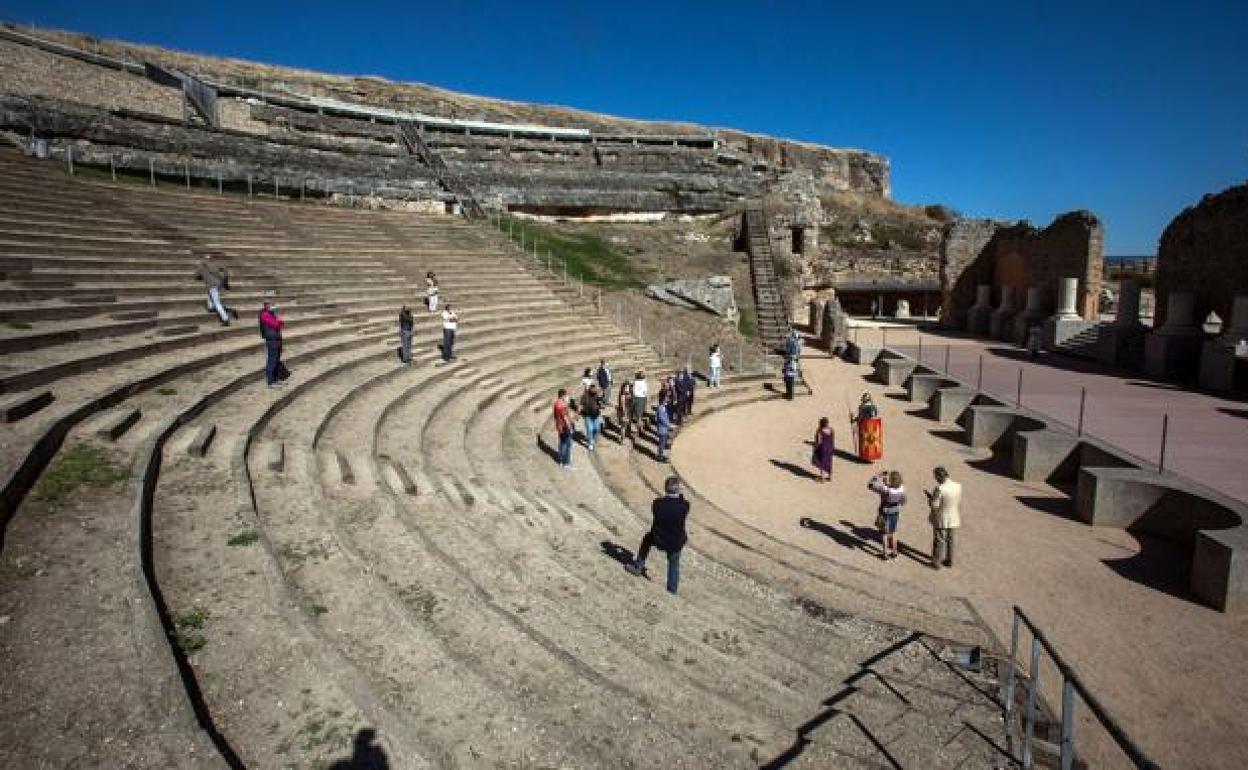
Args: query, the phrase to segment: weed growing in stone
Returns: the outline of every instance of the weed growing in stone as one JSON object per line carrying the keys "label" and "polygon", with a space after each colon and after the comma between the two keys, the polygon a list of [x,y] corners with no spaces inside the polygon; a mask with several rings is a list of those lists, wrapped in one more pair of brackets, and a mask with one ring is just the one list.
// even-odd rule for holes
{"label": "weed growing in stone", "polygon": [[201,632],[207,618],[207,613],[198,607],[177,614],[174,618],[174,625],[173,642],[183,653],[193,653],[203,648],[207,643],[207,639]]}
{"label": "weed growing in stone", "polygon": [[227,546],[236,547],[250,546],[259,540],[259,533],[253,529],[247,529],[235,535],[227,540]]}
{"label": "weed growing in stone", "polygon": [[7,325],[9,328],[17,330],[28,330],[33,328],[31,324],[26,322],[22,322],[9,322]]}
{"label": "weed growing in stone", "polygon": [[50,468],[40,479],[33,492],[33,498],[54,509],[65,502],[70,496],[83,486],[100,488],[113,486],[125,482],[129,477],[129,469],[108,450],[81,441],[72,445],[58,456]]}
{"label": "weed growing in stone", "polygon": [[156,390],[157,394],[164,396],[169,396],[176,395],[178,391],[174,388],[168,387],[161,387]]}

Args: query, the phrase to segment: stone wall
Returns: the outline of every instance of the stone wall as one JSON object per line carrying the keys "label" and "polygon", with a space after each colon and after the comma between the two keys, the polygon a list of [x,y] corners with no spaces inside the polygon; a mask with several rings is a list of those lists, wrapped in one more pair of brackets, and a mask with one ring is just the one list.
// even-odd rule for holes
{"label": "stone wall", "polygon": [[[625,212],[697,213],[723,210],[747,198],[759,198],[798,175],[817,192],[846,190],[877,197],[889,195],[889,161],[874,153],[802,143],[730,130],[711,130],[686,124],[635,121],[562,108],[492,100],[374,78],[353,78],[173,52],[38,30],[35,35],[114,57],[111,67],[38,48],[38,41],[0,40],[0,54],[18,66],[0,68],[0,98],[4,103],[2,128],[22,137],[41,133],[59,152],[72,143],[83,161],[121,155],[136,167],[185,163],[191,160],[215,173],[262,177],[336,177],[338,190],[425,191],[430,176],[395,138],[395,127],[387,116],[363,117],[302,101],[298,95],[335,98],[354,105],[420,112],[445,118],[496,121],[511,126],[480,130],[456,124],[427,132],[426,143],[466,180],[485,204],[533,213],[574,215]],[[182,120],[181,95],[128,70],[121,61],[157,61],[248,92],[221,95],[222,132],[174,125]],[[558,136],[520,128],[518,123],[547,127],[587,129],[592,134]],[[278,164],[270,170],[261,167],[266,157]]]}
{"label": "stone wall", "polygon": [[1210,312],[1215,312],[1225,322],[1229,321],[1233,299],[1236,295],[1248,295],[1248,184],[1241,184],[1216,194],[1206,195],[1198,204],[1183,211],[1167,226],[1159,241],[1156,277],[1156,308],[1159,327],[1163,321],[1170,292],[1192,292],[1194,296],[1194,319],[1198,324]]}
{"label": "stone wall", "polygon": [[1094,214],[1086,211],[1076,211],[1058,216],[1047,228],[1039,229],[1025,222],[1009,225],[983,220],[956,221],[946,229],[940,268],[942,292],[945,297],[941,315],[952,326],[960,328],[965,324],[966,312],[974,303],[976,284],[991,284],[992,304],[999,305],[1005,288],[1011,289],[1019,310],[1028,288],[1040,288],[1045,310],[1051,312],[1056,306],[1060,279],[1067,276],[1078,279],[1076,308],[1082,319],[1093,320],[1099,316],[1098,301],[1103,274],[1103,226]]}

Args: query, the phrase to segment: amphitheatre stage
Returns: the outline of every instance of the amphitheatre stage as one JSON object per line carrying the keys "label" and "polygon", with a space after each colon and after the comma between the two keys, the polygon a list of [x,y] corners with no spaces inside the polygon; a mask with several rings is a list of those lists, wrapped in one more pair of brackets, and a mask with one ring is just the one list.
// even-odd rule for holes
{"label": "amphitheatre stage", "polygon": [[[1048,227],[965,219],[947,207],[892,202],[889,159],[869,151],[455,94],[426,86],[313,73],[3,24],[0,33],[0,436],[0,762],[5,767],[534,767],[919,768],[1245,766],[1248,742],[1237,717],[1245,648],[1243,532],[1244,473],[1210,461],[1175,418],[1170,473],[1085,462],[1084,444],[1000,403],[962,403],[1002,429],[981,449],[958,424],[929,421],[898,386],[948,384],[909,361],[909,339],[853,340],[861,364],[827,356],[846,344],[844,309],[935,313],[950,326],[980,325],[1017,338],[1056,291],[1080,306],[1053,321],[1052,349],[1100,330],[1103,224],[1089,211],[1061,215]],[[555,465],[552,397],[603,358],[614,366],[616,386],[644,369],[655,397],[659,380],[690,364],[701,378],[694,417],[676,439],[672,465],[658,462],[652,417],[633,445],[611,430],[593,453],[578,443],[572,471]],[[1045,362],[1026,367],[1025,405],[1068,422],[1072,388],[1089,387],[1091,430],[1149,462],[1159,402],[1200,415],[1191,424],[1227,457],[1244,444],[1240,403]],[[876,559],[867,467],[850,458],[846,409],[865,388],[884,409],[886,462],[918,490],[941,463],[966,485],[966,512],[955,569],[932,573],[921,499],[902,518],[903,559]],[[679,594],[624,570],[651,524],[650,505],[674,468],[694,504]],[[1187,328],[1184,308],[1248,309],[1239,292],[1189,303],[1197,287],[1175,292],[1152,359],[1168,365],[1204,352],[1218,384],[1239,387],[1235,315],[1217,340]],[[805,302],[821,309],[796,400],[782,400],[777,352]],[[1148,497],[1152,525],[1179,531],[1181,546],[1127,527],[1089,527],[1072,514]],[[644,288],[674,280],[733,292],[732,317],[651,301]],[[1000,448],[1041,438],[1074,455],[1061,467],[1016,480]],[[812,483],[805,441],[826,413],[841,439],[833,484]],[[267,383],[258,312],[276,303],[289,380]],[[958,377],[985,351],[1003,360],[987,377],[996,391],[1017,349],[950,340]],[[424,306],[428,274],[460,320],[451,360],[438,350],[446,319]],[[705,387],[708,344],[724,346],[724,388]],[[401,307],[415,313],[414,361],[399,360]],[[205,264],[228,268],[220,316],[212,308]],[[1137,352],[1144,332],[1115,325]]]}
{"label": "amphitheatre stage", "polygon": [[[905,390],[876,383],[872,368],[824,358],[814,350],[806,357],[805,376],[814,396],[797,401],[749,404],[696,423],[674,444],[673,467],[705,502],[793,547],[806,550],[876,582],[875,590],[900,604],[915,589],[948,598],[964,597],[997,637],[1008,641],[1010,605],[1023,606],[1086,676],[1107,705],[1139,734],[1142,745],[1165,766],[1237,766],[1248,756],[1248,742],[1238,727],[1238,701],[1248,681],[1240,664],[1248,619],[1215,611],[1195,601],[1186,588],[1188,555],[1164,539],[1108,528],[1091,528],[1073,517],[1067,491],[1047,483],[1011,479],[988,450],[966,447],[956,426],[935,422],[904,398]],[[918,489],[932,487],[931,468],[942,463],[963,486],[963,525],[958,534],[956,567],[933,572],[928,565],[932,534]],[[912,498],[899,526],[902,559],[882,563],[873,524],[876,498],[865,489],[870,475],[883,467],[902,471]],[[885,419],[885,457],[879,466],[855,461],[846,407],[863,391],[872,393]],[[815,484],[809,441],[819,417],[828,415],[836,432],[838,453],[831,485]],[[1185,740],[1193,726],[1223,739],[1196,746]],[[1086,739],[1097,732],[1093,725],[1079,725]],[[922,628],[924,621],[917,613],[905,623]],[[1116,766],[1108,754],[1093,765]]]}

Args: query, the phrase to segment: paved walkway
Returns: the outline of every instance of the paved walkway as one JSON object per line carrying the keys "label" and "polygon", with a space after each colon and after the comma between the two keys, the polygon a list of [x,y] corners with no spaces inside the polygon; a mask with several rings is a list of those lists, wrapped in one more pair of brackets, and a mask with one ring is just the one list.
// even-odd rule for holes
{"label": "paved walkway", "polygon": [[1079,425],[1081,391],[1086,391],[1083,430],[1151,462],[1160,461],[1163,415],[1170,415],[1164,466],[1248,503],[1248,399],[1229,398],[1188,390],[1144,376],[1062,356],[1046,355],[1035,361],[1015,346],[954,336],[895,329],[859,331],[863,344],[885,339],[890,347],[917,358],[921,338],[923,363],[944,370],[947,350],[950,374],[974,386],[979,380],[979,366],[983,360],[982,388],[1013,403],[1018,393],[1019,374],[1022,370],[1022,404],[1075,428]]}
{"label": "paved walkway", "polygon": [[[1188,559],[1184,550],[1155,538],[1140,538],[1120,530],[1090,528],[1069,516],[1069,498],[1050,485],[1015,481],[992,466],[987,451],[972,450],[950,437],[948,428],[916,414],[919,410],[864,379],[870,368],[824,358],[811,351],[804,368],[816,397],[795,402],[764,402],[724,412],[692,425],[674,443],[673,465],[694,489],[726,510],[779,537],[852,566],[969,599],[1000,639],[1008,641],[1011,604],[1019,604],[1033,616],[1133,735],[1167,767],[1248,767],[1248,734],[1241,719],[1243,694],[1248,691],[1248,618],[1227,616],[1193,602],[1186,593]],[[832,485],[816,484],[810,472],[810,440],[819,416],[831,417],[840,448],[852,451],[846,406],[865,390],[873,392],[885,419],[885,462],[873,467],[838,458]],[[965,524],[959,535],[956,569],[933,572],[927,565],[930,536],[920,489],[932,486],[930,469],[941,462],[965,485]],[[875,498],[864,488],[871,473],[884,467],[904,474],[912,498],[899,529],[904,555],[894,562],[880,561],[873,526]],[[1107,742],[1092,725],[1080,724],[1081,746],[1086,752]],[[1058,683],[1048,680],[1044,687],[1052,698]],[[1094,766],[1122,766],[1122,762],[1096,761]],[[961,361],[978,360],[969,347]]]}

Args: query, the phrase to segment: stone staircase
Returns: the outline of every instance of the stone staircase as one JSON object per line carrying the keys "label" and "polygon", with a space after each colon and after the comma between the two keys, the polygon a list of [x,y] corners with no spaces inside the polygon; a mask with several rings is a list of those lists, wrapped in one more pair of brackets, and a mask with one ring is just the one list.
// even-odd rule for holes
{"label": "stone staircase", "polygon": [[[575,471],[560,471],[550,459],[550,401],[558,386],[574,388],[582,368],[606,357],[620,378],[637,369],[663,374],[655,352],[597,316],[579,294],[530,271],[515,248],[466,221],[79,184],[40,164],[0,151],[0,322],[4,322],[0,390],[20,396],[46,391],[52,399],[2,425],[6,566],[37,557],[43,569],[5,567],[0,654],[8,671],[0,694],[24,710],[0,728],[0,761],[62,765],[86,753],[109,766],[317,766],[350,756],[352,739],[373,728],[391,766],[994,767],[1007,764],[994,668],[968,673],[953,662],[959,648],[990,641],[963,603],[880,580],[776,540],[699,498],[679,596],[626,574],[620,564],[648,526],[648,504],[669,469],[650,460],[654,435],[647,429],[635,450],[606,438],[592,454],[577,446]],[[27,493],[48,466],[83,444],[102,447],[133,466],[133,481],[58,516],[44,515]],[[282,390],[263,386],[260,344],[250,314],[266,289],[275,288],[289,322],[285,354],[294,375]],[[204,249],[228,264],[243,322],[223,329],[207,313],[189,269]],[[419,277],[432,268],[462,317],[455,362],[440,363],[438,323],[419,307]],[[697,419],[775,395],[757,376],[698,391]],[[39,717],[47,708],[118,692],[110,709],[82,709],[90,732]],[[402,301],[416,307],[415,363],[398,365],[394,314]],[[63,684],[52,674],[62,661],[84,661]],[[107,602],[89,593],[113,571]],[[185,646],[187,617],[205,643]],[[168,339],[161,330],[196,327]]]}
{"label": "stone staircase", "polygon": [[1061,354],[1076,358],[1093,361],[1097,360],[1101,333],[1109,322],[1090,321],[1084,323],[1079,330],[1063,339],[1054,346],[1053,351]]}
{"label": "stone staircase", "polygon": [[483,219],[486,215],[466,182],[448,166],[442,157],[425,143],[420,127],[410,122],[401,120],[396,122],[396,130],[411,153],[418,156],[436,175],[440,183],[453,197],[460,206],[466,217],[474,219]]}
{"label": "stone staircase", "polygon": [[760,206],[749,206],[744,211],[744,233],[748,249],[754,294],[759,337],[768,352],[782,352],[784,341],[791,318],[789,313],[782,283],[777,273],[764,211]]}

